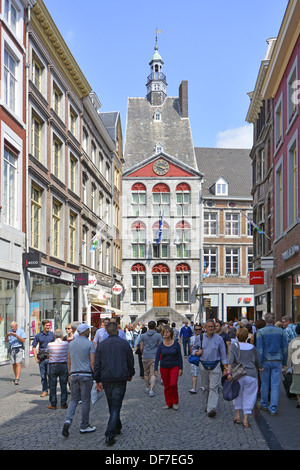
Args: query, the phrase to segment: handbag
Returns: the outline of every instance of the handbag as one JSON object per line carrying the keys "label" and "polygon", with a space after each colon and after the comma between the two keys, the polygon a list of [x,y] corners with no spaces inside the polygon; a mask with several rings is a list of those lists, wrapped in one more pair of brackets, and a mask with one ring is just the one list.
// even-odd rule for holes
{"label": "handbag", "polygon": [[246,375],[246,370],[243,364],[241,363],[240,362],[240,347],[238,343],[237,342],[238,352],[238,360],[239,362],[231,367],[230,374],[231,372],[232,380],[234,381],[239,379],[245,375]]}
{"label": "handbag", "polygon": [[94,379],[93,384],[93,386],[91,392],[91,404],[94,405],[98,400],[104,396],[104,391],[98,392],[97,389],[96,385],[96,381]]}
{"label": "handbag", "polygon": [[194,355],[190,355],[188,359],[189,362],[194,365],[199,366],[199,362],[200,360],[199,356]]}
{"label": "handbag", "polygon": [[240,386],[239,382],[235,381],[230,381],[226,380],[223,385],[223,399],[227,401],[231,401],[238,397],[240,390]]}

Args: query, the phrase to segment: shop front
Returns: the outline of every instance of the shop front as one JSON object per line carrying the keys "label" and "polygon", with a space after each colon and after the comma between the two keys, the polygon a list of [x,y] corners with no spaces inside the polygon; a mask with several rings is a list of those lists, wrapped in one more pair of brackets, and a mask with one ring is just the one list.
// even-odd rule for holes
{"label": "shop front", "polygon": [[284,312],[282,316],[287,315],[293,318],[293,323],[296,323],[300,321],[300,269],[299,269],[287,274],[281,278],[282,300],[282,311]]}
{"label": "shop front", "polygon": [[[5,343],[5,338],[6,334],[11,328],[11,322],[16,321],[17,301],[17,291],[18,283],[17,281],[0,275],[0,364],[6,362],[9,358],[9,348],[8,350],[9,343]],[[24,325],[19,324],[20,328]]]}
{"label": "shop front", "polygon": [[246,293],[241,293],[239,294],[227,294],[226,297],[227,321],[233,321],[237,320],[246,319],[250,321],[254,321],[254,295]]}
{"label": "shop front", "polygon": [[74,308],[74,300],[77,295],[77,289],[73,285],[73,274],[64,272],[56,268],[43,266],[40,272],[30,272],[29,316],[29,326],[30,344],[36,334],[42,330],[42,321],[46,319],[50,321],[51,325],[51,330],[61,329],[65,335],[65,328],[74,318],[73,312]]}

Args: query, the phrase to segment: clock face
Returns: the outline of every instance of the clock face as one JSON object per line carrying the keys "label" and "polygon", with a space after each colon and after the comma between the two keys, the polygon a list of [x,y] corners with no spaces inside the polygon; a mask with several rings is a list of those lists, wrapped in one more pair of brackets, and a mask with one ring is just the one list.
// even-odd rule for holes
{"label": "clock face", "polygon": [[169,166],[168,162],[162,159],[158,159],[160,160],[155,161],[153,165],[153,171],[158,175],[164,175],[168,172],[169,168]]}

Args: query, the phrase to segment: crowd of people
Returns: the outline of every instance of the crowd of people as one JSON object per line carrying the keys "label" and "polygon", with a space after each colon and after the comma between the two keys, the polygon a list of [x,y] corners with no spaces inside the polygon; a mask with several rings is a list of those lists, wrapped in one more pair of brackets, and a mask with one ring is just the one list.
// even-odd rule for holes
{"label": "crowd of people", "polygon": [[[97,428],[90,424],[90,406],[93,386],[97,394],[105,393],[109,411],[109,419],[105,433],[106,443],[109,447],[114,444],[116,435],[121,433],[122,426],[120,413],[128,382],[135,375],[134,354],[138,355],[140,374],[145,383],[145,393],[150,397],[155,396],[155,385],[159,372],[165,399],[164,410],[179,410],[178,378],[183,374],[183,367],[189,367],[191,374],[190,394],[198,394],[197,388],[205,393],[207,417],[216,416],[220,392],[225,381],[239,381],[239,394],[233,401],[235,412],[234,423],[249,427],[249,418],[258,398],[260,398],[260,408],[274,416],[277,412],[279,397],[279,386],[282,375],[291,374],[293,382],[288,392],[297,395],[297,408],[300,408],[300,323],[296,324],[287,316],[276,322],[273,314],[268,313],[254,324],[246,319],[225,323],[217,319],[208,319],[204,325],[185,321],[178,330],[175,324],[150,322],[146,324],[126,325],[123,331],[118,324],[116,317],[105,318],[99,330],[85,323],[74,322],[66,326],[65,333],[60,329],[51,332],[51,323],[47,320],[42,321],[42,330],[34,338],[32,345],[33,354],[39,366],[42,388],[41,397],[49,396],[49,410],[57,409],[57,381],[60,385],[60,406],[67,411],[62,431],[63,437],[68,437],[77,406],[81,402],[81,416],[80,433],[94,432]],[[10,342],[10,351],[16,385],[19,384],[22,359],[26,333],[13,321],[5,339]],[[235,369],[242,364],[243,375],[235,379]]]}

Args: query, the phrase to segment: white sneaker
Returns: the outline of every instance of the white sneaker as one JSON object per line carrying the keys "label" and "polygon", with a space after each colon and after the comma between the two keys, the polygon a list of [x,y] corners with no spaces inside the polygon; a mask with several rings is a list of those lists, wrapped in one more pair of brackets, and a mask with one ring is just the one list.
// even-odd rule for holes
{"label": "white sneaker", "polygon": [[193,394],[197,394],[197,391],[195,389],[191,389],[190,391],[189,389],[189,393]]}
{"label": "white sneaker", "polygon": [[96,426],[91,426],[89,425],[88,427],[84,429],[80,429],[80,433],[88,433],[96,431]]}
{"label": "white sneaker", "polygon": [[152,397],[156,395],[155,394],[153,391],[150,391],[149,393],[149,397],[150,396]]}
{"label": "white sneaker", "polygon": [[173,404],[173,408],[174,410],[178,410],[178,404]]}
{"label": "white sneaker", "polygon": [[148,394],[150,389],[149,388],[145,388],[145,393],[147,393]]}

